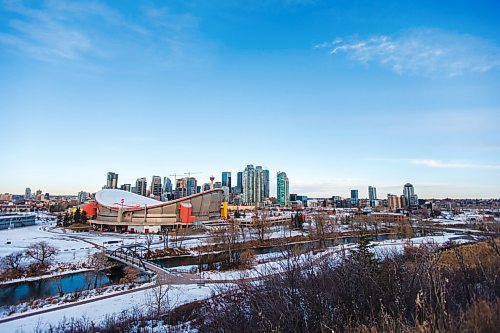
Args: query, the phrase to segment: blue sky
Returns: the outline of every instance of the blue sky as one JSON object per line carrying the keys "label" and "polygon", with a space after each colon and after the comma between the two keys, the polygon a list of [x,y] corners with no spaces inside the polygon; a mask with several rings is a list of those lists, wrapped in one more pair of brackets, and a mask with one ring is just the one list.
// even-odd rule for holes
{"label": "blue sky", "polygon": [[1,1],[0,9],[0,132],[3,138],[0,169],[0,192],[23,193],[25,186],[56,194],[98,190],[104,184],[107,171],[117,171],[120,183],[132,183],[137,178],[193,171],[202,183],[213,173],[219,180],[221,171],[241,171],[246,164],[263,165],[275,176],[277,171],[288,172],[291,192],[314,196],[349,195],[350,188],[358,188],[365,197],[368,185],[377,186],[379,197],[402,191],[403,183],[412,182],[421,197],[500,197],[500,4],[496,1],[324,1],[320,0],[208,1],[53,1]]}

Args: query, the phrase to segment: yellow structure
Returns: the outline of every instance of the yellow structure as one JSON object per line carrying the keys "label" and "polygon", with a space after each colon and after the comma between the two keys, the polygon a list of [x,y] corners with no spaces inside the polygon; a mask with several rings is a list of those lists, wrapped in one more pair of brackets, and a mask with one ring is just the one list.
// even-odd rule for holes
{"label": "yellow structure", "polygon": [[222,201],[221,216],[222,218],[227,219],[228,217],[228,202],[224,201],[223,203]]}

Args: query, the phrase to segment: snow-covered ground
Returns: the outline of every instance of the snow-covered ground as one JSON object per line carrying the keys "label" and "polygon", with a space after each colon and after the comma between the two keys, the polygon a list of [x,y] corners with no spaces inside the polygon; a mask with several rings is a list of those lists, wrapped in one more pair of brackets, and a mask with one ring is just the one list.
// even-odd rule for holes
{"label": "snow-covered ground", "polygon": [[[56,325],[65,319],[85,317],[95,322],[100,322],[104,320],[106,316],[113,314],[118,314],[124,311],[132,311],[136,307],[143,312],[148,309],[148,294],[152,291],[148,289],[97,301],[72,307],[51,312],[19,319],[4,323],[0,323],[0,332],[33,332],[36,328],[40,331],[46,331],[50,325]],[[180,285],[170,287],[169,296],[171,302],[170,306],[174,307],[194,301],[203,299],[209,297],[212,292],[212,288],[208,286],[199,287],[195,285]]]}
{"label": "snow-covered ground", "polygon": [[37,223],[37,225],[0,231],[0,257],[3,257],[13,252],[22,251],[26,250],[31,244],[46,240],[51,245],[57,247],[59,251],[55,258],[55,263],[78,263],[84,261],[90,255],[98,250],[92,245],[80,240],[65,236],[64,234],[54,233],[50,231],[51,227],[49,224],[45,224]]}

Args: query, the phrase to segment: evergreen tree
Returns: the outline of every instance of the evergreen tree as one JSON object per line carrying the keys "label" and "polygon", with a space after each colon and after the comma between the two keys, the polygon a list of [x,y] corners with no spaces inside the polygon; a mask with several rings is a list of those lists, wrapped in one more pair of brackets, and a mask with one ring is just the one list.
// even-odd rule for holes
{"label": "evergreen tree", "polygon": [[77,207],[74,213],[73,217],[74,223],[81,223],[81,217],[82,217],[80,208],[78,207]]}
{"label": "evergreen tree", "polygon": [[63,216],[60,214],[58,214],[57,217],[57,226],[62,226],[63,224]]}
{"label": "evergreen tree", "polygon": [[374,253],[370,249],[374,248],[373,244],[370,244],[369,235],[363,229],[360,234],[360,237],[357,248],[352,250],[352,254],[351,257],[356,263],[365,267],[370,267],[374,268],[379,265],[380,261],[376,257]]}
{"label": "evergreen tree", "polygon": [[70,217],[68,213],[66,212],[65,212],[63,220],[63,226],[68,226],[70,223]]}
{"label": "evergreen tree", "polygon": [[301,212],[297,212],[295,216],[292,218],[293,222],[293,225],[295,229],[299,229],[302,230],[303,228],[303,216]]}
{"label": "evergreen tree", "polygon": [[81,222],[83,223],[87,223],[88,220],[87,213],[85,210],[82,210],[81,215]]}

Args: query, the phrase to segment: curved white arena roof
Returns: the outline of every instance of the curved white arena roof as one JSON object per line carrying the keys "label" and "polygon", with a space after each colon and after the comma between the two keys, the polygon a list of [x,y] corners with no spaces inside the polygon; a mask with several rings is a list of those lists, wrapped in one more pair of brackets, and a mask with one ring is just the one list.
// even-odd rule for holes
{"label": "curved white arena roof", "polygon": [[104,189],[97,192],[95,196],[96,201],[104,206],[117,207],[123,206],[124,208],[137,207],[151,206],[156,205],[163,204],[163,202],[126,191],[115,189]]}

